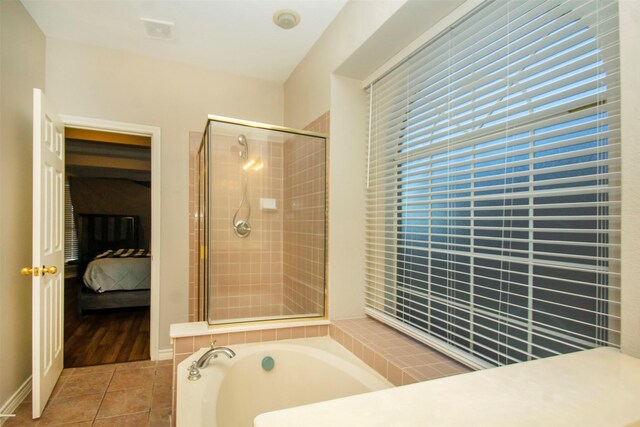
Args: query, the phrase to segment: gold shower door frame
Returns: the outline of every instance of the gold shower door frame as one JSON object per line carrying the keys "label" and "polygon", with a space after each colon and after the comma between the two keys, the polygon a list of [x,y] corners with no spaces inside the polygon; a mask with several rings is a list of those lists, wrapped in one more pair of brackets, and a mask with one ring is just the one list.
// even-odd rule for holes
{"label": "gold shower door frame", "polygon": [[[198,151],[198,178],[197,233],[196,237],[197,251],[197,279],[196,283],[197,293],[197,321],[208,321],[209,328],[238,324],[247,325],[256,323],[283,322],[297,322],[307,320],[319,320],[328,319],[328,262],[329,216],[329,156],[330,148],[328,135],[321,133],[262,123],[213,115],[208,115],[204,133]],[[223,321],[213,323],[209,321],[209,284],[213,273],[209,264],[209,248],[207,244],[209,240],[209,220],[208,213],[210,212],[209,179],[208,161],[200,162],[202,157],[209,159],[208,146],[209,130],[211,122],[235,125],[264,130],[324,139],[325,160],[324,181],[325,206],[324,217],[324,307],[323,315],[302,315],[284,316],[280,318],[256,319],[237,321]]]}

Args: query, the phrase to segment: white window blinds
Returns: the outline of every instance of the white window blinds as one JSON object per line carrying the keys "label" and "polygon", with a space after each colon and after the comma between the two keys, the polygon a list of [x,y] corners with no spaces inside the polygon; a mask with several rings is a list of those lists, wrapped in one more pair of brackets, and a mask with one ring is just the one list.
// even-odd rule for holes
{"label": "white window blinds", "polygon": [[65,263],[73,262],[78,260],[78,246],[77,229],[75,221],[74,210],[71,198],[69,182],[65,180],[65,244],[64,249]]}
{"label": "white window blinds", "polygon": [[595,347],[619,344],[620,168],[618,22],[616,1],[489,1],[370,86],[366,237],[366,299],[367,313],[445,349],[472,366],[500,365]]}

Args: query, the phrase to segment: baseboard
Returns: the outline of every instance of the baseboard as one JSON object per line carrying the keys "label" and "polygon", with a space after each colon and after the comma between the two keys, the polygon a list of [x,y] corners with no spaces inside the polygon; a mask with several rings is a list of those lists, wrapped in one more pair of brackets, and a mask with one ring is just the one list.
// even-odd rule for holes
{"label": "baseboard", "polygon": [[159,349],[158,352],[158,360],[169,360],[173,359],[173,351],[172,347],[167,349]]}
{"label": "baseboard", "polygon": [[[24,400],[32,390],[32,377],[30,376],[9,399],[8,401],[4,403],[0,409],[0,414],[5,415],[13,414],[18,407]],[[4,417],[0,415],[0,426],[4,424],[4,422],[10,417]]]}

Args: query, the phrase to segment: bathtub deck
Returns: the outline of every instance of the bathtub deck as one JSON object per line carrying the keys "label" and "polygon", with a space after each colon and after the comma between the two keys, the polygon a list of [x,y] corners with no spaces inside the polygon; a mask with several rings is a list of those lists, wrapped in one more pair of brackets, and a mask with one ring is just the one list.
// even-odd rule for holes
{"label": "bathtub deck", "polygon": [[470,425],[481,426],[525,426],[558,425],[620,426],[635,425],[640,421],[640,360],[607,348],[591,350],[414,384],[356,396],[263,414],[256,417],[254,427],[282,427],[293,426],[332,427],[338,425],[414,426],[419,425],[448,426]]}

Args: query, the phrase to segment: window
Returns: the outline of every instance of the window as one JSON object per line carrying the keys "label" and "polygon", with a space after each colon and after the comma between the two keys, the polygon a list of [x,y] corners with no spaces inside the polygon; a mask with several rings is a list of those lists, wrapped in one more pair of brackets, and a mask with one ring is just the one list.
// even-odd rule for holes
{"label": "window", "polygon": [[78,261],[78,246],[77,229],[75,219],[75,213],[71,198],[69,182],[65,180],[65,243],[64,250],[65,264],[73,263],[73,262]]}
{"label": "window", "polygon": [[366,293],[367,313],[437,346],[473,366],[496,366],[600,346],[619,345],[619,287],[620,189],[619,84],[617,2],[599,1],[499,1],[486,3],[368,87],[370,99],[366,239],[367,254]]}

